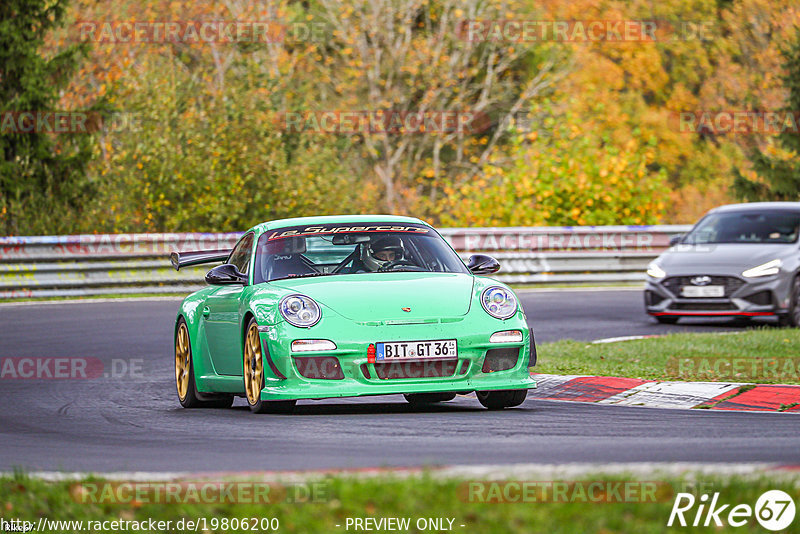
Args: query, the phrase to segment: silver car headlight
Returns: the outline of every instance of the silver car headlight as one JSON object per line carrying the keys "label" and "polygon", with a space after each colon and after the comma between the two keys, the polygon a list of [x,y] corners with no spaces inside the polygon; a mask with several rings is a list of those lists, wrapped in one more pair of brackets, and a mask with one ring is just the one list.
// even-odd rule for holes
{"label": "silver car headlight", "polygon": [[742,276],[749,278],[752,278],[778,274],[782,265],[782,261],[779,259],[775,259],[758,266],[746,270],[742,272]]}
{"label": "silver car headlight", "polygon": [[492,316],[499,319],[508,319],[516,313],[518,306],[516,298],[511,291],[499,286],[493,286],[484,290],[481,296],[481,302],[482,306],[487,313]]}
{"label": "silver car headlight", "polygon": [[649,264],[646,272],[649,277],[656,279],[660,279],[665,278],[667,274],[661,267],[654,263]]}
{"label": "silver car headlight", "polygon": [[314,300],[307,296],[299,294],[295,294],[284,297],[279,304],[279,311],[286,321],[297,327],[304,328],[310,327],[317,323],[321,317],[321,311],[319,306]]}

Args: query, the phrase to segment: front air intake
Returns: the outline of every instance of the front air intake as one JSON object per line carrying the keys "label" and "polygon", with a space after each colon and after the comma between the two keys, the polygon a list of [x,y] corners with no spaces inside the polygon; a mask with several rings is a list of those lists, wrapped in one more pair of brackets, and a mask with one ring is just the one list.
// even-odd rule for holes
{"label": "front air intake", "polygon": [[520,348],[498,348],[488,350],[484,359],[482,370],[483,373],[488,373],[512,369],[516,366],[519,356]]}
{"label": "front air intake", "polygon": [[320,357],[294,357],[295,364],[299,374],[306,378],[312,379],[335,380],[341,380],[345,378],[338,360],[336,357],[328,356]]}

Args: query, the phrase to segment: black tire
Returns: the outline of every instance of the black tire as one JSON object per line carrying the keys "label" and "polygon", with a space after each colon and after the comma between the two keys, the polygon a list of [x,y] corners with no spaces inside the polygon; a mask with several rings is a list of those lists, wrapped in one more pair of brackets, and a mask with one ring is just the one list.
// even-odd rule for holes
{"label": "black tire", "polygon": [[[280,401],[265,401],[261,399],[260,392],[264,387],[264,357],[258,335],[258,326],[255,318],[251,318],[244,335],[243,352],[243,383],[245,391],[245,397],[252,412],[257,414],[272,413],[279,413],[288,414],[292,413],[296,404],[296,400]],[[251,336],[255,337],[251,344]]]}
{"label": "black tire", "polygon": [[676,316],[656,316],[656,319],[659,323],[664,324],[676,324],[680,318]]}
{"label": "black tire", "polygon": [[523,403],[528,393],[526,388],[521,390],[508,390],[486,391],[477,391],[476,394],[479,401],[483,406],[490,410],[498,410],[518,406]]}
{"label": "black tire", "polygon": [[[228,408],[232,406],[234,399],[233,395],[221,394],[211,394],[198,392],[193,367],[193,359],[190,339],[185,319],[181,317],[178,322],[175,334],[176,368],[176,387],[180,404],[185,408]],[[182,389],[186,389],[182,397]],[[178,362],[182,360],[183,366]],[[181,335],[186,336],[181,340]],[[184,376],[184,372],[189,376]],[[182,380],[184,385],[181,385]]]}
{"label": "black tire", "polygon": [[444,393],[428,393],[404,394],[406,401],[413,407],[422,407],[437,403],[451,401],[456,397],[456,393],[442,392]]}
{"label": "black tire", "polygon": [[779,317],[779,325],[787,327],[800,327],[800,274],[794,278],[792,283],[789,308],[788,313]]}

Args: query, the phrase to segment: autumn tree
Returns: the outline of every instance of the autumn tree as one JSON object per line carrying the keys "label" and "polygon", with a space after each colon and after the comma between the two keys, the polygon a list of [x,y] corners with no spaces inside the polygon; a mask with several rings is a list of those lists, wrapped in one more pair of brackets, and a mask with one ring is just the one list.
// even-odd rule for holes
{"label": "autumn tree", "polygon": [[800,120],[800,29],[793,43],[784,51],[785,63],[785,72],[782,78],[788,92],[788,98],[783,109],[783,131],[763,149],[755,148],[751,154],[753,170],[758,176],[752,178],[737,169],[734,185],[735,190],[740,197],[749,201],[763,200],[792,201],[800,201],[800,132],[797,125]]}
{"label": "autumn tree", "polygon": [[91,154],[91,141],[88,135],[79,133],[56,136],[46,131],[48,127],[30,123],[21,128],[19,120],[33,120],[29,114],[48,114],[56,110],[60,92],[68,83],[85,51],[82,45],[71,46],[50,57],[44,57],[41,52],[46,34],[61,23],[65,13],[66,0],[4,0],[0,5],[0,98],[3,120],[0,130],[0,227],[5,234],[28,233],[51,234],[70,230],[75,224],[92,190],[86,176],[86,170]]}
{"label": "autumn tree", "polygon": [[319,52],[317,57],[321,71],[318,90],[321,106],[372,112],[433,114],[470,113],[486,123],[469,129],[399,132],[365,131],[360,137],[361,149],[351,161],[359,174],[363,165],[379,179],[384,195],[383,208],[391,212],[408,211],[428,211],[437,201],[443,184],[457,175],[469,180],[477,176],[504,134],[508,119],[554,85],[569,68],[560,48],[549,44],[511,43],[486,38],[482,33],[468,34],[464,25],[472,21],[487,22],[502,20],[510,12],[521,19],[532,16],[527,3],[474,0],[319,0],[321,15],[333,29],[333,37]]}
{"label": "autumn tree", "polygon": [[571,111],[577,102],[572,100],[564,102],[549,101],[529,107],[532,127],[511,127],[514,134],[508,144],[490,158],[479,178],[459,185],[454,183],[447,187],[437,213],[443,223],[449,226],[486,226],[652,224],[661,220],[666,208],[665,196],[668,190],[665,170],[653,170],[650,166],[655,158],[656,138],[644,139],[639,131],[622,143],[615,142],[600,125],[602,103],[596,103],[598,122],[587,121],[578,113]]}

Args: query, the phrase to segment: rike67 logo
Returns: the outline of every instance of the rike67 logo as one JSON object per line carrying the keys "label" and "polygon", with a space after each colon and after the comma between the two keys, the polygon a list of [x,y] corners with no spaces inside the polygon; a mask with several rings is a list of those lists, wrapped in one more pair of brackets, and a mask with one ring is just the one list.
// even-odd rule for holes
{"label": "rike67 logo", "polygon": [[747,504],[738,504],[734,506],[719,502],[719,492],[714,493],[709,502],[709,494],[702,494],[698,499],[691,493],[678,493],[666,526],[694,526],[712,526],[723,527],[726,520],[728,525],[735,527],[740,527],[746,525],[755,516],[756,521],[764,528],[772,531],[780,531],[790,527],[795,517],[796,509],[794,501],[790,495],[780,490],[770,490],[760,496],[753,507]]}

